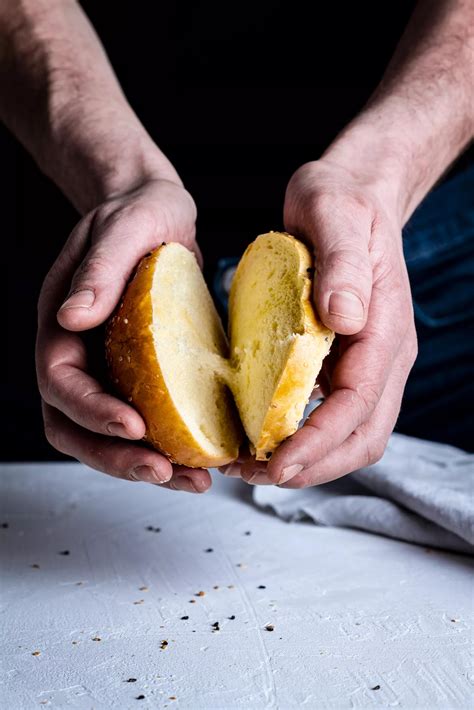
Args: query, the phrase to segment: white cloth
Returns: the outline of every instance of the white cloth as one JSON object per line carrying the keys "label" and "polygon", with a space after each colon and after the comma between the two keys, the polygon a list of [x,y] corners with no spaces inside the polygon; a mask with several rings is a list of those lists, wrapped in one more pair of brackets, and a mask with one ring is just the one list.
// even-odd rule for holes
{"label": "white cloth", "polygon": [[381,462],[328,484],[299,490],[283,489],[271,486],[254,487],[254,500],[257,505],[272,508],[278,516],[290,521],[308,518],[320,525],[352,527],[415,543],[428,545],[466,553],[473,553],[474,539],[474,456],[454,447],[399,435],[393,433]]}

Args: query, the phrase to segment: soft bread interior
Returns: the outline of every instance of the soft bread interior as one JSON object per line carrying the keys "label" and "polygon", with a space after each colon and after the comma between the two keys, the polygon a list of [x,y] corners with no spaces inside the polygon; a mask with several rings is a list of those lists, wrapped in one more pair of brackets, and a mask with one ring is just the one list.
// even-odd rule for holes
{"label": "soft bread interior", "polygon": [[107,328],[106,349],[111,376],[117,389],[142,415],[146,422],[146,440],[179,464],[196,467],[220,466],[237,458],[242,432],[235,405],[257,460],[268,459],[279,443],[296,430],[324,357],[328,352],[333,336],[317,319],[311,304],[311,258],[305,246],[289,235],[277,232],[259,236],[246,251],[240,262],[232,285],[229,304],[230,352],[222,325],[194,255],[178,243],[164,244],[142,260]]}
{"label": "soft bread interior", "polygon": [[313,388],[324,357],[329,350],[334,335],[316,319],[311,303],[311,258],[305,246],[286,233],[269,233],[260,236],[248,247],[239,264],[232,284],[229,306],[231,361],[233,372],[232,387],[240,417],[257,459],[267,459],[281,441],[296,431]]}
{"label": "soft bread interior", "polygon": [[171,243],[161,250],[154,271],[152,289],[152,329],[155,351],[166,389],[189,432],[201,448],[217,459],[224,458],[230,449],[235,450],[237,431],[233,403],[227,384],[229,380],[228,344],[222,325],[194,255],[178,243]]}

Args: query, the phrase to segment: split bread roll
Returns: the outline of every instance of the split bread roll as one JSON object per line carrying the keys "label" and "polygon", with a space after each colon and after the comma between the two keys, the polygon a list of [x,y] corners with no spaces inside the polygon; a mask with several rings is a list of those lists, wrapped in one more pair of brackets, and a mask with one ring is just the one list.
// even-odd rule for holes
{"label": "split bread roll", "polygon": [[310,253],[302,243],[286,233],[271,232],[260,236],[248,247],[239,264],[231,288],[229,308],[229,346],[219,317],[193,253],[178,243],[163,244],[142,260],[107,328],[106,351],[111,376],[118,392],[140,412],[146,424],[146,441],[180,465],[205,468],[220,466],[236,459],[245,433],[257,460],[267,460],[279,444],[297,429],[323,361],[335,335],[318,320],[311,303],[312,266]]}

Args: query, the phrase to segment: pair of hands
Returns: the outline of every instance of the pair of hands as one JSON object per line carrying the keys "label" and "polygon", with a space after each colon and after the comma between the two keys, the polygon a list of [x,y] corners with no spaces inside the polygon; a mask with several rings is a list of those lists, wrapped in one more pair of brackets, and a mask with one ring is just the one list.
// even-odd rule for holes
{"label": "pair of hands", "polygon": [[[290,179],[285,200],[284,219],[286,230],[303,238],[315,252],[316,266],[314,301],[322,321],[340,335],[319,379],[327,400],[311,414],[303,427],[281,445],[267,464],[248,459],[228,466],[225,472],[255,484],[278,484],[292,489],[326,482],[380,459],[396,421],[406,380],[416,356],[416,340],[409,284],[402,251],[400,219],[376,185],[356,178],[349,170],[325,159],[302,166]],[[130,192],[113,197],[86,215],[76,226],[44,282],[39,301],[39,321],[36,357],[46,436],[52,446],[94,468],[124,479],[146,481],[177,490],[200,493],[211,487],[209,472],[172,465],[163,455],[134,443],[144,437],[145,425],[139,414],[130,406],[110,395],[88,371],[86,344],[80,334],[103,323],[113,311],[128,280],[141,257],[163,241],[178,241],[201,255],[195,240],[196,205],[181,185],[165,180],[153,180]]]}

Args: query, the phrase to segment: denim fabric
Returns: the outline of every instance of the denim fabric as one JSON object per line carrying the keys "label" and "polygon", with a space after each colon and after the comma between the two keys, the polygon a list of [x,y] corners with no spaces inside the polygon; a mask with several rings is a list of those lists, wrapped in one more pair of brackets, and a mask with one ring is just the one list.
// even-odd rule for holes
{"label": "denim fabric", "polygon": [[404,251],[412,290],[415,319],[419,343],[419,355],[408,381],[397,426],[397,431],[427,439],[449,443],[470,451],[474,450],[474,166],[430,193],[413,215],[403,232]]}
{"label": "denim fabric", "polygon": [[[418,358],[408,380],[396,431],[421,438],[451,444],[470,451],[474,450],[474,165],[430,193],[415,212],[403,231],[403,245],[411,285],[419,349]],[[223,308],[227,307],[228,289],[238,258],[233,256],[220,259],[214,280],[215,298]]]}

